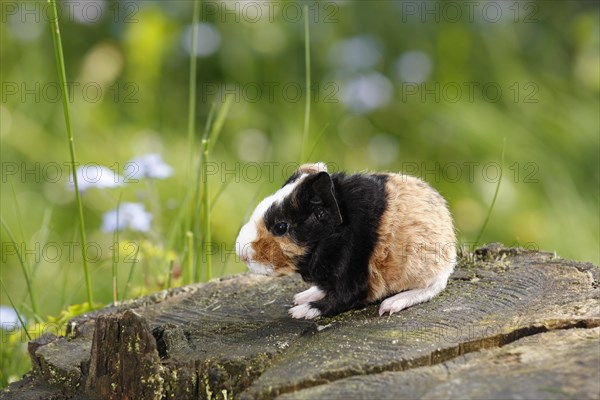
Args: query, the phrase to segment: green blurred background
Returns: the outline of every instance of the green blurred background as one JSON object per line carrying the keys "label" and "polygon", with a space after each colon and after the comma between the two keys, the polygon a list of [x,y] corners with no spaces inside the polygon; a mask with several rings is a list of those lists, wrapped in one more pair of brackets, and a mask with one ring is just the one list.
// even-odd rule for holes
{"label": "green blurred background", "polygon": [[[198,57],[196,146],[213,103],[220,105],[228,92],[234,99],[210,160],[209,188],[213,197],[224,187],[212,210],[215,275],[242,272],[246,267],[232,255],[234,239],[246,213],[261,199],[283,183],[306,148],[311,160],[326,161],[334,171],[399,170],[425,178],[448,199],[462,243],[472,243],[482,226],[496,186],[504,137],[506,141],[505,168],[497,203],[482,240],[554,251],[560,256],[599,263],[599,149],[600,33],[598,1],[455,2],[345,1],[314,3],[246,1],[202,2],[197,49],[190,49],[192,1],[59,1],[63,16],[60,22],[67,69],[72,95],[71,109],[78,162],[104,165],[126,176],[125,163],[135,156],[159,152],[175,173],[167,179],[126,184],[122,189],[89,189],[83,197],[88,239],[102,250],[91,263],[95,300],[109,304],[112,234],[101,232],[102,215],[122,200],[142,203],[155,215],[151,233],[122,232],[119,240],[143,243],[139,255],[149,279],[135,269],[133,295],[160,289],[166,268],[160,257],[171,253],[177,271],[184,249],[183,231],[176,229],[173,245],[168,249],[167,234],[181,207],[187,188],[195,183],[188,177],[187,111],[190,51]],[[39,262],[33,279],[44,317],[85,299],[79,247],[65,244],[78,242],[75,195],[67,186],[69,158],[62,107],[57,92],[57,73],[45,2],[2,2],[2,102],[1,107],[2,217],[33,265]],[[16,256],[2,230],[2,278],[16,300],[24,299],[25,287]],[[312,95],[309,136],[302,140],[305,95],[304,36],[302,5],[309,6]],[[123,246],[120,275],[130,271],[124,257],[134,255]],[[49,239],[42,242],[43,230],[46,215]],[[8,304],[3,292],[0,304]]]}

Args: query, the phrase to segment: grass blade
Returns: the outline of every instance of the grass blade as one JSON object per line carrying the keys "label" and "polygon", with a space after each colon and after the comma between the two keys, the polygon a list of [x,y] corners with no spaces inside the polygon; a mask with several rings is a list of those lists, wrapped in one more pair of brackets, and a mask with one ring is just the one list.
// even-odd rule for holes
{"label": "grass blade", "polygon": [[233,101],[234,97],[230,95],[226,95],[225,100],[219,111],[217,115],[214,123],[212,126],[209,137],[210,142],[209,145],[209,152],[212,152],[212,150],[216,144],[217,140],[221,133],[224,122],[229,111],[231,105]]}
{"label": "grass blade", "polygon": [[209,201],[208,170],[208,163],[211,150],[214,146],[218,137],[219,137],[233,99],[233,96],[226,96],[225,101],[217,113],[214,124],[207,126],[204,136],[202,142],[201,175],[202,190],[201,191],[201,215],[203,239],[203,257],[205,261],[206,280],[212,279],[212,265],[211,254],[212,250],[211,213],[211,205]]}
{"label": "grass blade", "polygon": [[185,283],[190,284],[193,282],[195,274],[194,245],[194,234],[190,231],[186,232],[187,253],[186,255],[187,267]]}
{"label": "grass blade", "polygon": [[308,6],[304,5],[304,28],[305,38],[304,36],[305,44],[305,73],[306,89],[305,108],[303,132],[301,149],[300,162],[305,162],[305,147],[307,142],[308,136],[311,107],[311,78],[310,45],[309,16]]}
{"label": "grass blade", "polygon": [[33,289],[29,272],[21,253],[19,249],[18,243],[16,242],[12,233],[8,227],[5,223],[3,218],[0,216],[0,223],[4,229],[13,245],[15,249],[15,252],[18,258],[26,284],[28,292],[31,305],[32,312],[36,315],[38,315],[37,303]]}
{"label": "grass blade", "polygon": [[111,268],[112,276],[113,304],[116,305],[118,301],[118,281],[117,274],[118,260],[120,251],[119,236],[119,229],[120,209],[122,194],[121,190],[117,204],[116,211],[116,228],[113,233],[113,239],[112,270]]}
{"label": "grass blade", "polygon": [[498,195],[502,179],[503,173],[505,153],[506,143],[506,138],[504,138],[501,157],[500,175],[496,186],[492,201],[488,210],[486,218],[481,228],[475,241],[474,247],[476,249],[488,223]]}
{"label": "grass blade", "polygon": [[[46,245],[49,232],[48,226],[49,226],[52,210],[45,209],[42,224],[40,229],[41,235],[37,240],[36,247],[39,243],[39,249],[44,249]],[[19,261],[27,268],[30,277],[31,287],[33,287],[35,275],[42,258],[41,256],[34,257],[33,266],[29,261],[26,254],[22,255],[23,259]],[[25,237],[19,204],[14,186],[11,181],[11,185],[10,183],[14,203],[16,216],[22,243],[26,243]],[[26,297],[30,296],[30,293],[25,293],[21,302],[24,302]],[[32,308],[33,310],[33,303]]]}
{"label": "grass blade", "polygon": [[[48,241],[49,233],[50,232],[49,227],[53,212],[53,208],[47,208],[44,212],[41,229],[40,228],[41,235],[39,238],[40,248],[45,248]],[[32,268],[31,273],[32,277],[35,277],[37,270],[42,259],[42,257],[38,257],[35,261]]]}
{"label": "grass blade", "polygon": [[203,139],[202,146],[203,151],[202,164],[202,172],[201,176],[202,182],[201,203],[202,203],[201,209],[203,240],[204,245],[202,247],[205,261],[206,279],[210,280],[212,276],[212,262],[209,249],[212,239],[209,204],[209,192],[207,168],[209,152],[208,146],[209,148],[210,139]]}
{"label": "grass blade", "polygon": [[[14,186],[11,180],[11,189],[13,197],[14,204],[16,217],[19,230],[19,233],[21,237],[22,242],[25,243],[25,237],[21,215],[19,204]],[[24,260],[25,264],[29,265],[28,259],[27,258],[27,254],[24,255]]]}
{"label": "grass blade", "polygon": [[155,178],[149,178],[145,180],[146,189],[148,194],[148,201],[150,205],[150,209],[153,216],[154,231],[161,235],[163,234],[162,219],[162,209],[160,199],[160,195],[155,182]]}
{"label": "grass blade", "polygon": [[[195,194],[193,198],[195,207],[194,210],[194,226],[193,233],[198,249],[197,254],[203,254],[202,243],[203,234],[202,234],[204,215],[205,210],[202,206],[204,202],[203,198],[204,194],[204,183],[206,180],[203,175],[205,174],[207,164],[205,154],[208,148],[208,142],[209,134],[213,119],[216,107],[216,103],[212,103],[206,122],[203,137],[200,149],[200,159],[198,166],[195,187]],[[198,282],[200,278],[200,268],[196,265],[194,270],[194,281]]]}
{"label": "grass blade", "polygon": [[234,179],[230,179],[230,180],[224,182],[220,187],[218,191],[213,198],[210,203],[210,205],[209,209],[212,213],[212,211],[216,203],[222,194],[233,180]]}
{"label": "grass blade", "polygon": [[0,285],[2,286],[3,290],[16,314],[19,321],[23,330],[25,331],[26,335],[31,342],[32,338],[27,330],[26,326],[21,316],[21,314],[18,310],[13,301],[2,279],[0,277]]}
{"label": "grass blade", "polygon": [[189,208],[192,195],[192,190],[187,189],[183,199],[175,217],[170,224],[169,231],[167,235],[166,246],[167,249],[173,249],[177,233],[181,230],[187,231],[191,225],[191,218],[190,216],[192,213]]}
{"label": "grass blade", "polygon": [[191,50],[190,54],[189,77],[188,119],[188,124],[187,137],[189,153],[188,157],[187,176],[188,183],[193,170],[194,142],[195,121],[196,115],[196,108],[197,58],[195,51],[197,44],[197,35],[199,15],[199,0],[194,0],[193,4]]}
{"label": "grass blade", "polygon": [[329,123],[327,123],[323,128],[319,134],[310,152],[307,157],[307,160],[310,160],[317,147],[321,140],[324,136],[324,134],[326,131],[329,125]]}
{"label": "grass blade", "polygon": [[80,235],[87,299],[90,307],[93,307],[93,301],[91,279],[89,271],[87,249],[87,244],[81,196],[79,189],[76,168],[76,162],[74,142],[72,131],[69,107],[70,100],[68,94],[66,79],[66,73],[58,18],[58,14],[55,0],[48,0],[50,13],[49,20],[51,24],[55,55],[61,89],[63,109],[67,133],[68,143],[70,156],[71,168],[78,211],[80,230]]}
{"label": "grass blade", "polygon": [[131,265],[127,279],[121,297],[122,299],[126,299],[132,278],[135,265],[138,263],[138,257],[141,244],[138,243]]}
{"label": "grass blade", "polygon": [[[67,290],[69,278],[70,266],[71,265],[67,264],[63,268],[63,276],[60,295],[61,301],[60,300],[61,305],[61,309],[66,309],[70,303],[66,300],[72,296],[67,296]],[[71,239],[71,243],[75,243],[77,239],[78,234],[77,230],[79,229],[75,228],[72,233]]]}
{"label": "grass blade", "polygon": [[[204,144],[203,142],[199,148],[199,161],[197,166],[195,184],[195,190],[193,199],[194,205],[195,226],[193,231],[197,240],[201,237],[200,232],[200,221],[198,218],[201,212],[201,204],[200,200],[202,187],[202,173],[204,166],[203,161],[204,153],[203,148]],[[206,141],[209,135],[208,133],[212,124],[216,108],[216,102],[211,105],[208,117],[205,124],[202,142]]]}

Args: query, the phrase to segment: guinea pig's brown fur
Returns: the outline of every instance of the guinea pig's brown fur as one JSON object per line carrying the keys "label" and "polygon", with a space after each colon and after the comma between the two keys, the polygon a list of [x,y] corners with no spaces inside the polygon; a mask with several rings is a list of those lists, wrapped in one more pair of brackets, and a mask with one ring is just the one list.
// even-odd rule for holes
{"label": "guinea pig's brown fur", "polygon": [[404,308],[427,301],[444,289],[456,261],[455,234],[451,216],[445,201],[439,193],[418,178],[394,173],[361,174],[347,175],[343,173],[328,174],[324,163],[302,165],[276,193],[263,200],[256,208],[249,222],[242,228],[236,244],[238,253],[254,272],[277,275],[299,272],[304,280],[313,284],[311,288],[294,296],[296,305],[289,311],[294,318],[313,318],[323,315],[332,315],[365,304],[386,298],[380,306],[380,314],[397,312]]}
{"label": "guinea pig's brown fur", "polygon": [[397,174],[390,174],[386,186],[388,206],[381,217],[378,233],[379,239],[369,262],[369,290],[368,301],[376,301],[392,293],[397,293],[410,289],[427,287],[431,282],[447,265],[446,261],[454,261],[456,257],[455,236],[452,220],[444,199],[426,183],[415,177]]}
{"label": "guinea pig's brown fur", "polygon": [[275,274],[280,276],[295,272],[295,267],[293,261],[295,258],[304,255],[305,249],[294,243],[288,236],[274,237],[269,234],[263,220],[257,224],[257,239],[253,244],[253,248],[256,254],[254,260],[260,263],[271,263],[274,267]]}

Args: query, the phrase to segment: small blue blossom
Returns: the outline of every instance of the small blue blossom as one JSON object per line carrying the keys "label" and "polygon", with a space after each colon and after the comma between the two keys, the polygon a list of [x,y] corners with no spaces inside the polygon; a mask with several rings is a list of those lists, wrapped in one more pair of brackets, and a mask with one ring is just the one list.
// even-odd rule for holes
{"label": "small blue blossom", "polygon": [[[17,312],[13,308],[6,306],[0,306],[0,327],[5,330],[11,330],[17,327],[21,328],[21,324],[18,318]],[[22,318],[25,323],[25,320],[22,316]]]}
{"label": "small blue blossom", "polygon": [[164,162],[160,154],[156,153],[152,153],[136,157],[135,157],[126,164],[125,168],[128,178],[137,179],[145,178],[164,179],[170,177],[173,172],[173,168]]}
{"label": "small blue blossom", "polygon": [[148,232],[151,228],[152,215],[146,211],[143,204],[137,203],[124,202],[120,204],[119,208],[108,211],[103,216],[102,231],[109,233],[117,230],[121,231],[128,228],[134,231],[144,232]]}
{"label": "small blue blossom", "polygon": [[[91,188],[97,188],[101,189],[106,188],[112,188],[121,186],[125,183],[123,177],[106,167],[97,165],[84,165],[86,166],[81,166],[76,169],[79,192],[83,192]],[[68,185],[71,190],[74,190],[74,184],[73,175],[70,174]]]}

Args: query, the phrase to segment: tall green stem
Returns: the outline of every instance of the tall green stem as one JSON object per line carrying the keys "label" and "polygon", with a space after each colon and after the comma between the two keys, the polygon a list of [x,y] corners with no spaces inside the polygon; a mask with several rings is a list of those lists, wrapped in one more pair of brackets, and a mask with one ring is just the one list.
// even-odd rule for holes
{"label": "tall green stem", "polygon": [[479,242],[486,228],[488,223],[498,195],[500,186],[502,179],[504,164],[505,153],[506,143],[506,138],[504,138],[501,156],[500,174],[495,190],[492,201],[488,210],[486,218],[481,228],[475,241],[475,249],[479,244]]}
{"label": "tall green stem", "polygon": [[305,149],[308,137],[311,105],[311,80],[310,57],[310,40],[308,12],[308,6],[304,5],[303,13],[304,11],[305,55],[305,71],[306,89],[305,108],[303,132],[301,148],[301,162],[305,162]]}
{"label": "tall green stem", "polygon": [[197,78],[196,74],[197,68],[197,58],[195,52],[197,44],[197,35],[199,15],[199,0],[194,0],[193,7],[191,48],[190,52],[189,77],[189,88],[188,111],[188,122],[187,137],[189,154],[188,155],[188,161],[187,180],[190,181],[191,176],[193,169],[194,147],[195,116],[196,110],[196,86]]}
{"label": "tall green stem", "polygon": [[201,174],[202,180],[202,189],[201,194],[203,230],[204,254],[206,262],[206,279],[208,280],[212,279],[211,247],[211,241],[212,239],[210,221],[209,191],[207,170],[208,162],[210,140],[208,138],[204,138],[202,142],[202,150],[203,154],[202,159],[202,170]]}
{"label": "tall green stem", "polygon": [[116,211],[116,228],[113,233],[113,248],[112,271],[112,278],[113,300],[113,305],[116,305],[118,301],[118,265],[120,254],[119,231],[120,214],[120,210],[122,195],[121,191],[117,204]]}
{"label": "tall green stem", "polygon": [[233,101],[233,96],[226,96],[224,103],[219,110],[213,125],[210,117],[203,137],[202,144],[201,175],[202,188],[201,195],[201,200],[202,210],[201,214],[203,223],[203,228],[204,256],[206,260],[206,279],[209,280],[212,278],[212,264],[211,260],[212,246],[212,238],[210,221],[211,209],[212,205],[209,200],[208,171],[209,154],[214,147],[220,135],[227,115],[230,107]]}
{"label": "tall green stem", "polygon": [[93,302],[91,280],[88,264],[87,244],[82,202],[77,178],[75,150],[74,145],[69,108],[69,104],[70,100],[68,96],[64,58],[58,19],[58,14],[55,0],[48,0],[50,12],[50,18],[56,61],[58,72],[62,95],[62,100],[70,155],[71,169],[73,178],[80,228],[80,236],[85,280],[86,284],[87,298],[90,308],[93,308]]}
{"label": "tall green stem", "polygon": [[192,231],[186,231],[187,255],[187,264],[186,273],[184,276],[184,280],[186,284],[191,284],[194,280],[194,237]]}
{"label": "tall green stem", "polygon": [[21,326],[29,340],[33,340],[28,331],[24,321],[22,318],[21,314],[15,305],[4,283],[0,277],[0,284],[12,307],[16,314]]}
{"label": "tall green stem", "polygon": [[33,289],[31,279],[26,263],[21,254],[20,248],[14,237],[12,233],[1,217],[0,218],[0,223],[6,232],[13,245],[20,264],[27,288],[31,304],[31,308],[34,316],[38,316],[37,301],[36,303],[35,293]]}

